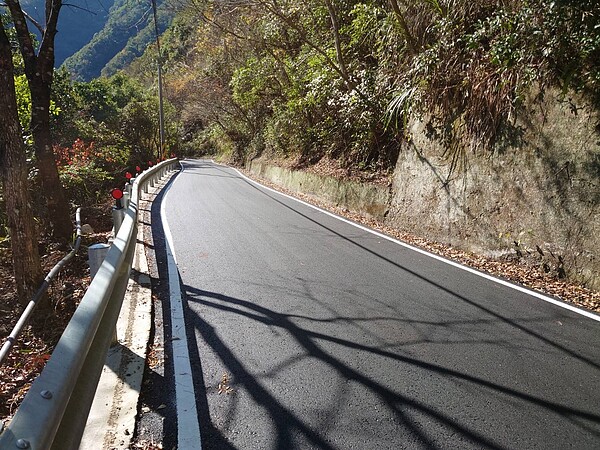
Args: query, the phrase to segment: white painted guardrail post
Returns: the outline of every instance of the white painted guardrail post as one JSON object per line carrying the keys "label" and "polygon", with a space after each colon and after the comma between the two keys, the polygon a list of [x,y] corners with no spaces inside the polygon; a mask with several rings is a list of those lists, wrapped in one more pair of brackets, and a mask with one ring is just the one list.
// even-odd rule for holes
{"label": "white painted guardrail post", "polygon": [[90,276],[92,280],[98,271],[106,256],[111,244],[99,243],[97,244],[93,244],[88,247],[88,264],[90,268]]}
{"label": "white painted guardrail post", "polygon": [[113,207],[112,210],[112,215],[114,227],[114,235],[116,235],[122,224],[124,217],[125,210],[126,209],[122,208]]}
{"label": "white painted guardrail post", "polygon": [[129,181],[125,184],[123,192],[123,206],[126,211],[128,209],[131,197],[131,181]]}

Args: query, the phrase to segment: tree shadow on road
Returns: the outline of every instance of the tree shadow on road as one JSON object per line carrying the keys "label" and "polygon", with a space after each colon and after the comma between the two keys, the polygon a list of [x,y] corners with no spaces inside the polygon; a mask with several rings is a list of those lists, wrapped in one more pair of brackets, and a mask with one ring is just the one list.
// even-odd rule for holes
{"label": "tree shadow on road", "polygon": [[[323,350],[319,342],[332,343],[361,352],[372,354],[425,370],[437,376],[476,386],[492,395],[503,397],[507,402],[512,401],[524,402],[565,418],[599,437],[600,415],[570,407],[455,370],[376,347],[366,346],[348,339],[342,339],[300,327],[292,319],[296,316],[279,313],[252,302],[185,286],[189,302],[255,321],[264,326],[275,327],[291,335],[309,357],[315,358],[333,368],[341,378],[358,383],[375,395],[386,405],[420,445],[429,448],[439,448],[440,444],[430,437],[421,420],[414,420],[417,416],[426,417],[427,421],[437,423],[476,447],[497,449],[503,448],[501,444],[471,428],[460,423],[445,413],[424,403],[397,392],[358,371],[342,360]],[[218,356],[233,376],[236,384],[244,388],[256,403],[267,411],[277,430],[277,449],[295,448],[292,436],[299,433],[317,448],[329,449],[334,448],[319,431],[310,426],[285,406],[245,367],[244,363],[222,339],[213,326],[196,313],[188,308],[188,323],[197,331],[204,341]],[[205,395],[207,387],[203,383],[197,387],[201,401],[201,408],[208,410],[209,406]],[[196,380],[202,379],[202,372],[198,371],[195,376]]]}

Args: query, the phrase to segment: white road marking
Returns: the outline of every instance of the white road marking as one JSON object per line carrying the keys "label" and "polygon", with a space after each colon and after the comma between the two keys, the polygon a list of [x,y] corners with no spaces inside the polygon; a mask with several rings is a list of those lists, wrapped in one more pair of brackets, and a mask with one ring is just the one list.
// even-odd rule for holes
{"label": "white road marking", "polygon": [[166,198],[171,185],[166,187],[161,207],[161,219],[165,237],[168,271],[168,277],[170,296],[170,305],[172,333],[172,345],[175,383],[178,435],[178,450],[201,450],[201,439],[192,374],[189,357],[179,276],[172,236],[165,213]]}
{"label": "white road marking", "polygon": [[392,242],[442,262],[499,284],[527,294],[560,307],[571,311],[596,321],[600,322],[600,315],[584,310],[550,297],[541,293],[501,279],[469,267],[398,240],[379,232],[353,222],[335,214],[311,204],[263,185],[247,177],[237,169],[233,168],[240,176],[258,186],[293,200],[356,227],[360,229]]}

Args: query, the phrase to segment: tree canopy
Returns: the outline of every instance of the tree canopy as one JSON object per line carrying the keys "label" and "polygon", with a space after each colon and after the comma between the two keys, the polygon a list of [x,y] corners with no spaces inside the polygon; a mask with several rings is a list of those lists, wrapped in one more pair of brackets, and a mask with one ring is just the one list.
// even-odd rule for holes
{"label": "tree canopy", "polygon": [[[317,0],[291,1],[255,0],[229,1],[189,0],[170,29],[163,35],[169,95],[180,113],[190,147],[222,151],[239,160],[261,154],[264,150],[284,155],[300,155],[300,161],[315,161],[325,155],[341,160],[347,167],[386,170],[392,169],[410,118],[426,118],[451,150],[459,140],[463,148],[492,150],[533,87],[555,86],[564,92],[579,92],[597,107],[600,103],[600,30],[598,23],[600,4],[595,1],[545,0],[471,1],[417,0]],[[151,48],[144,57],[133,63],[128,73],[144,78],[156,57]],[[448,152],[456,165],[460,155]]]}

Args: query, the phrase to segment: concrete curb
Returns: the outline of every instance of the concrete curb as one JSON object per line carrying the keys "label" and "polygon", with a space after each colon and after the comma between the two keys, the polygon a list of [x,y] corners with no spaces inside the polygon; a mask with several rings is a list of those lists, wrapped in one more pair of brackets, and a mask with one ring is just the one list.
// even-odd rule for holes
{"label": "concrete curb", "polygon": [[[117,343],[110,348],[80,444],[80,449],[122,449],[129,448],[134,433],[138,401],[144,372],[147,349],[150,334],[152,317],[151,312],[152,304],[150,279],[144,245],[137,244],[130,278],[117,324]],[[138,227],[138,242],[143,242],[143,227]]]}

